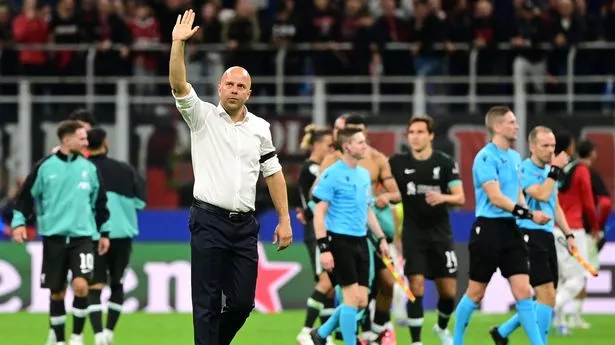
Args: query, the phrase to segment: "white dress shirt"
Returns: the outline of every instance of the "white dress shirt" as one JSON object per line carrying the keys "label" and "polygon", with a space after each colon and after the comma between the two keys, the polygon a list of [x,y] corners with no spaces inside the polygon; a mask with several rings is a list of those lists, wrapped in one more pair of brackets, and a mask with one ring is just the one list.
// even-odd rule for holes
{"label": "white dress shirt", "polygon": [[191,86],[190,93],[183,97],[175,97],[177,107],[190,129],[191,135],[191,154],[195,181],[193,195],[198,200],[235,212],[246,212],[255,210],[256,186],[259,170],[267,177],[282,170],[272,142],[270,124],[263,119],[247,111],[243,121],[234,123],[228,114],[221,106],[202,101]]}

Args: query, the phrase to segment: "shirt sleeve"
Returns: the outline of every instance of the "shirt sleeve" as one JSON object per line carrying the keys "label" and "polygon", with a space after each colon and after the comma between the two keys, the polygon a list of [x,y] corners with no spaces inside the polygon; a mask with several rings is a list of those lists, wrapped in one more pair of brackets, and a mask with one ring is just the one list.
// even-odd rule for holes
{"label": "shirt sleeve", "polygon": [[282,170],[282,168],[279,162],[274,145],[273,146],[271,131],[267,122],[261,141],[260,152],[260,169],[264,177],[270,176]]}
{"label": "shirt sleeve", "polygon": [[582,206],[583,214],[587,219],[592,231],[598,231],[599,226],[596,215],[596,207],[594,203],[594,198],[591,186],[591,179],[589,170],[585,165],[579,165],[573,174],[572,183],[578,185],[581,191],[580,200]]}
{"label": "shirt sleeve", "polygon": [[207,118],[215,108],[214,104],[207,103],[201,100],[192,86],[190,84],[190,92],[185,96],[181,97],[177,97],[174,92],[172,92],[176,103],[176,107],[188,125],[191,131],[196,132],[204,128]]}
{"label": "shirt sleeve", "polygon": [[144,209],[146,205],[146,185],[144,180],[138,172],[134,168],[130,167],[132,171],[133,177],[133,188],[134,198],[133,200],[135,209],[140,210]]}
{"label": "shirt sleeve", "polygon": [[96,168],[94,168],[95,178],[95,188],[93,188],[91,198],[92,206],[95,218],[96,226],[102,237],[108,237],[108,230],[102,226],[108,221],[110,217],[110,213],[107,205],[107,201],[106,190],[104,186],[102,177],[99,170]]}
{"label": "shirt sleeve", "polygon": [[497,172],[497,168],[495,159],[484,153],[477,157],[474,163],[473,169],[478,186],[481,186],[487,182],[499,180]]}
{"label": "shirt sleeve", "polygon": [[18,193],[16,198],[11,221],[11,228],[15,228],[26,225],[28,219],[34,215],[35,199],[39,198],[42,194],[42,189],[41,185],[42,183],[40,174],[39,174],[42,163],[41,160],[35,167],[31,173],[26,178]]}
{"label": "shirt sleeve", "polygon": [[335,191],[335,180],[334,175],[331,170],[326,170],[319,178],[317,183],[314,188],[312,193],[314,197],[326,202],[331,203],[334,197]]}
{"label": "shirt sleeve", "polygon": [[460,180],[459,169],[458,164],[452,159],[447,159],[446,158],[445,173],[447,186],[449,189],[455,186],[461,185],[462,183],[461,178]]}
{"label": "shirt sleeve", "polygon": [[543,183],[542,182],[538,174],[534,173],[531,171],[527,171],[527,169],[525,168],[521,168],[521,187],[523,191],[534,185]]}

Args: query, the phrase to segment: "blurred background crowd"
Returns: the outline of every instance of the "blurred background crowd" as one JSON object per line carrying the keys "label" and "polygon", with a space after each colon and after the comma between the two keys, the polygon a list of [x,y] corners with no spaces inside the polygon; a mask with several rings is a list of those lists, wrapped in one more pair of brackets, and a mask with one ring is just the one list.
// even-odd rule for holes
{"label": "blurred background crowd", "polygon": [[[480,48],[477,75],[511,75],[515,68],[537,77],[532,83],[535,92],[562,92],[561,78],[567,73],[567,53],[571,46],[586,41],[615,41],[615,0],[282,0],[0,0],[0,75],[42,76],[47,75],[80,76],[85,74],[85,53],[62,49],[52,52],[34,49],[13,49],[18,45],[54,43],[59,44],[93,44],[96,48],[95,75],[100,76],[166,76],[168,48],[156,44],[169,43],[172,28],[178,14],[189,8],[195,9],[200,30],[187,49],[190,75],[209,76],[213,59],[220,59],[225,66],[243,65],[254,75],[270,76],[275,73],[275,52],[251,49],[258,43],[276,46],[309,43],[310,51],[289,51],[284,64],[286,75],[372,75],[378,73],[386,75],[440,75],[467,76],[469,49],[456,45],[461,43]],[[576,59],[575,73],[594,75],[614,73],[615,50],[583,50]],[[135,92],[142,94],[169,93],[166,87],[159,90],[152,84],[141,84]],[[483,85],[478,93],[487,94],[511,92],[505,86]],[[82,93],[84,89],[67,84],[53,91],[62,94]],[[391,42],[411,44],[409,49],[386,50],[384,45]],[[270,85],[256,84],[255,94],[273,94]],[[310,93],[301,84],[287,89],[289,95]],[[446,92],[463,95],[467,86],[457,85]],[[362,85],[342,86],[347,91],[361,93]],[[395,86],[386,91],[409,92],[405,86]],[[112,87],[99,86],[97,93],[112,93]],[[352,43],[352,49],[340,49],[340,43]],[[496,49],[497,44],[509,43],[510,49]],[[202,44],[220,44],[203,50]]]}

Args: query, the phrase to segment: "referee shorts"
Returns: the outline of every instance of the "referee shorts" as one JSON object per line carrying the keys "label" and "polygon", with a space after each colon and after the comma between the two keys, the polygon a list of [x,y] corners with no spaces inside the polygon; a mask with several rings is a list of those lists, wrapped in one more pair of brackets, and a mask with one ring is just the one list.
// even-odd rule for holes
{"label": "referee shorts", "polygon": [[557,253],[553,233],[534,229],[526,229],[522,228],[521,230],[524,234],[524,238],[528,239],[530,270],[529,276],[531,285],[535,287],[552,282],[557,289],[558,282],[558,268]]}
{"label": "referee shorts", "polygon": [[333,280],[342,287],[348,286],[356,283],[361,286],[369,287],[370,259],[370,253],[366,236],[357,237],[355,236],[342,235],[329,232],[331,252],[334,260]]}
{"label": "referee shorts", "polygon": [[518,228],[514,218],[492,218],[478,217],[472,227],[468,246],[469,250],[470,262],[469,276],[471,280],[483,283],[488,283],[498,267],[505,278],[519,274],[529,274],[529,250],[523,234]]}

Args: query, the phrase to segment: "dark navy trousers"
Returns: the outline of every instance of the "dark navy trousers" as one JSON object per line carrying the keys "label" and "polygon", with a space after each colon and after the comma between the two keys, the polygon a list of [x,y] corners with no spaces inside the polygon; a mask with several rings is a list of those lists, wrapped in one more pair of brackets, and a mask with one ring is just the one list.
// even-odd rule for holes
{"label": "dark navy trousers", "polygon": [[[210,205],[206,208],[193,206],[190,211],[189,227],[191,234],[191,273],[194,341],[195,345],[229,345],[236,334],[243,325],[254,307],[254,302],[258,265],[257,239],[258,240],[259,225],[253,214],[228,214],[228,212]],[[222,308],[222,293],[225,297],[225,304]]]}

